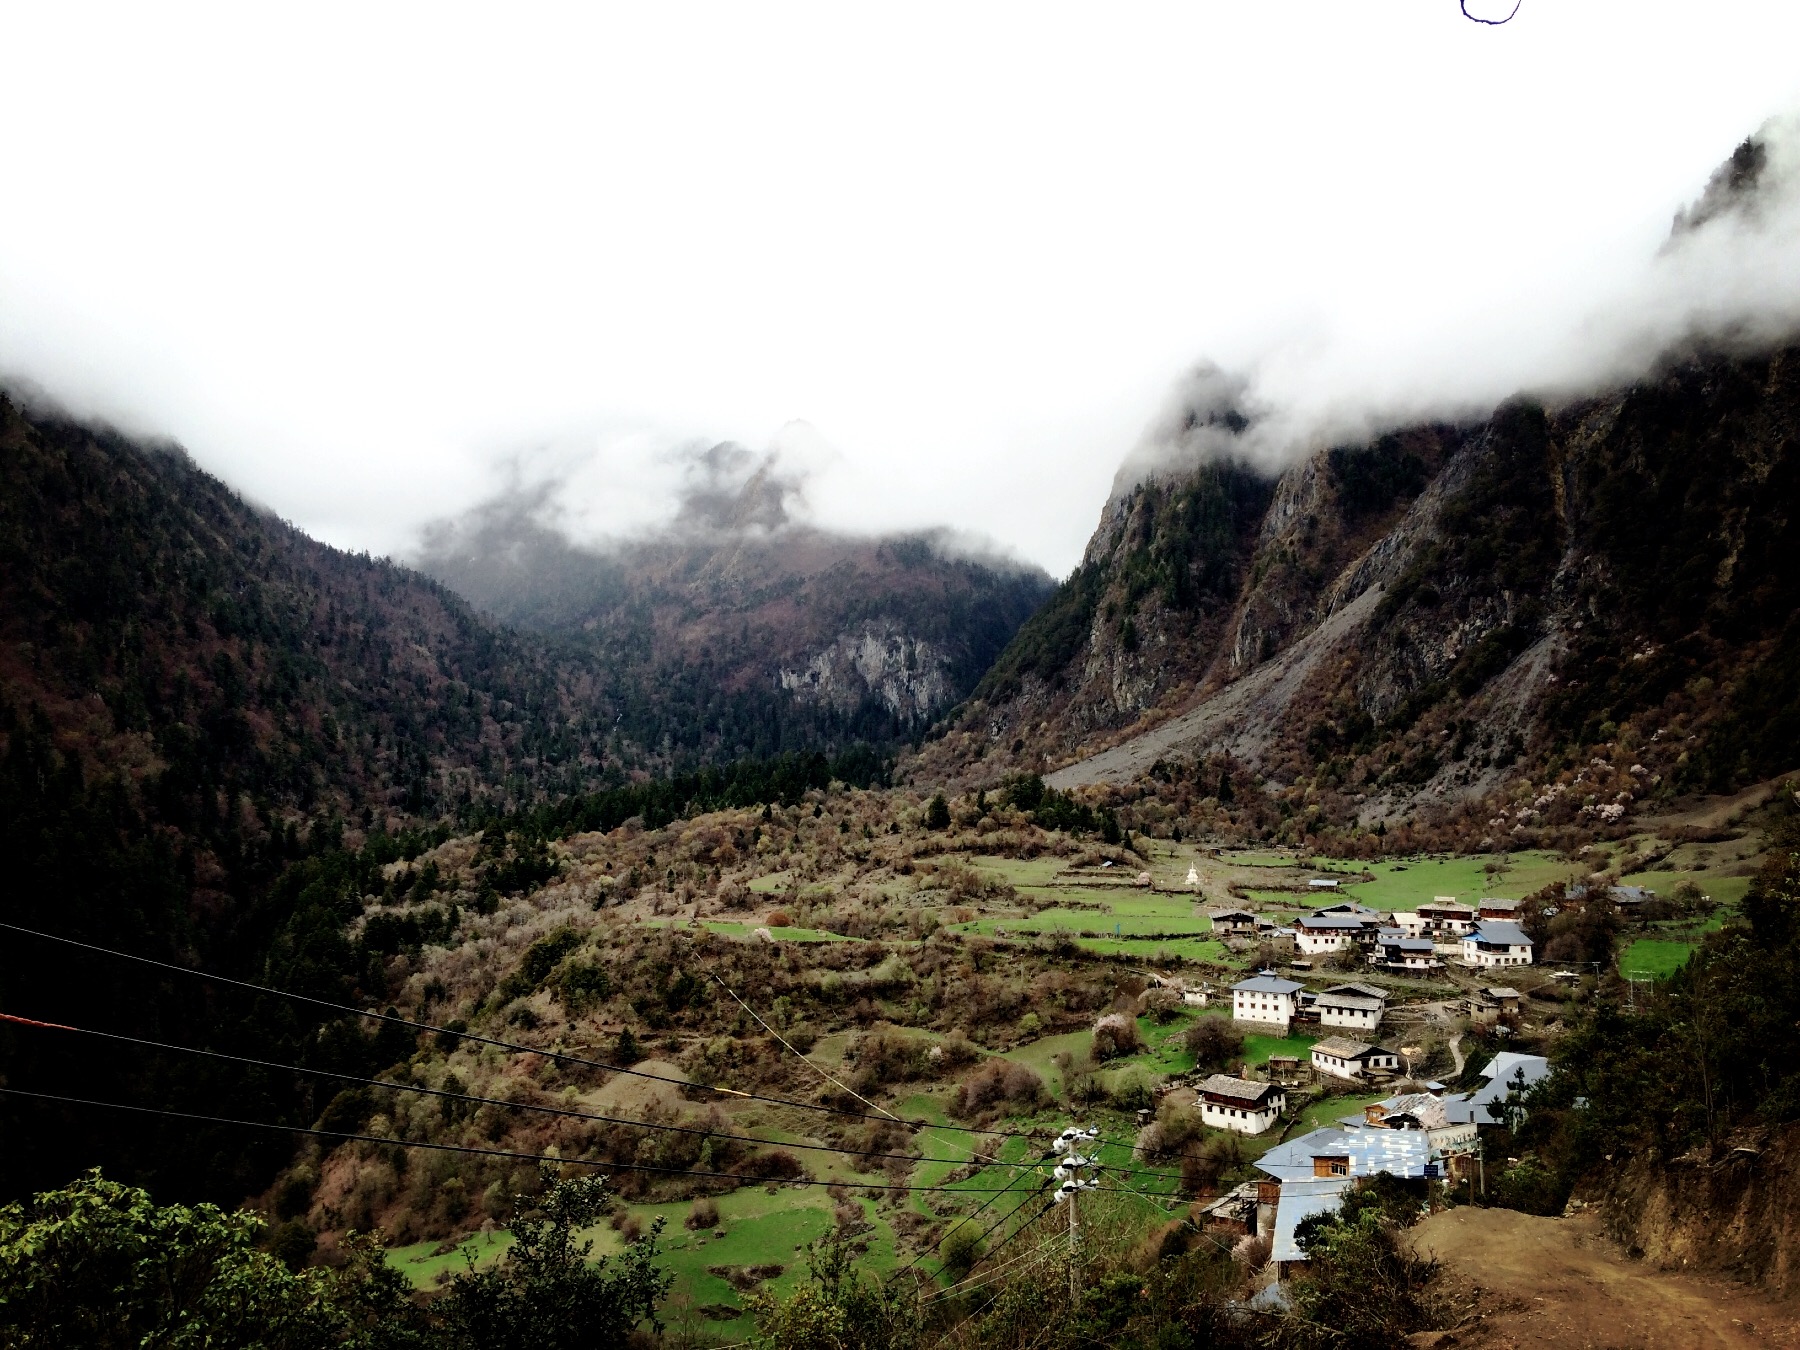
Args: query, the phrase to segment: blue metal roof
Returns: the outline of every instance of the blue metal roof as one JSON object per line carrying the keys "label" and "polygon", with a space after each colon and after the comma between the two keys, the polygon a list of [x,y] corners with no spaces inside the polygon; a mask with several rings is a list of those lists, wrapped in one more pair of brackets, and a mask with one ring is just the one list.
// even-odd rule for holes
{"label": "blue metal roof", "polygon": [[1268,1150],[1256,1164],[1259,1169],[1283,1181],[1313,1179],[1315,1156],[1347,1157],[1351,1178],[1384,1172],[1406,1177],[1422,1177],[1430,1160],[1430,1145],[1423,1132],[1381,1129],[1324,1127]]}
{"label": "blue metal roof", "polygon": [[1344,1191],[1352,1184],[1352,1177],[1309,1178],[1302,1180],[1283,1181],[1278,1201],[1270,1260],[1277,1262],[1307,1260],[1305,1253],[1299,1249],[1295,1241],[1295,1229],[1306,1218],[1335,1211],[1340,1205]]}

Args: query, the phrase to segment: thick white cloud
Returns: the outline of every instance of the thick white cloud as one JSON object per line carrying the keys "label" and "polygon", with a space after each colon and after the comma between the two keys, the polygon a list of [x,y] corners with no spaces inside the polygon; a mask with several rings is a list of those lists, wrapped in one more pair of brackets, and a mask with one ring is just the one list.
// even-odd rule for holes
{"label": "thick white cloud", "polygon": [[988,533],[1058,571],[1076,558],[1116,466],[1180,374],[1201,357],[1253,372],[1270,397],[1381,408],[1479,397],[1556,374],[1559,341],[1572,370],[1616,338],[1675,210],[1742,136],[1799,99],[1800,10],[1760,3],[1557,4],[1528,0],[1506,28],[1470,25],[1453,4],[1139,7],[670,5],[471,8],[448,6],[8,6],[0,111],[6,154],[0,213],[0,368],[32,377],[77,407],[181,439],[208,466],[324,538],[355,547],[405,549],[424,520],[464,508],[516,471],[567,478],[566,518],[601,531],[673,508],[672,447],[718,438],[805,446],[822,465],[806,489],[819,520],[868,527],[935,522]]}

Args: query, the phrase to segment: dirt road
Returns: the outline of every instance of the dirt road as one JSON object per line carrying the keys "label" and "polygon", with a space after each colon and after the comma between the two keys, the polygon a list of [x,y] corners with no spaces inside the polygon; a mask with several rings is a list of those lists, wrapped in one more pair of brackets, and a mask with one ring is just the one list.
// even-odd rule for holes
{"label": "dirt road", "polygon": [[1443,1261],[1451,1287],[1478,1287],[1477,1317],[1446,1337],[1418,1337],[1419,1342],[1464,1350],[1516,1350],[1566,1347],[1578,1350],[1750,1350],[1754,1347],[1800,1347],[1800,1307],[1780,1304],[1742,1287],[1659,1270],[1624,1256],[1589,1214],[1560,1219],[1531,1217],[1511,1211],[1456,1208],[1434,1216],[1410,1232],[1413,1249]]}

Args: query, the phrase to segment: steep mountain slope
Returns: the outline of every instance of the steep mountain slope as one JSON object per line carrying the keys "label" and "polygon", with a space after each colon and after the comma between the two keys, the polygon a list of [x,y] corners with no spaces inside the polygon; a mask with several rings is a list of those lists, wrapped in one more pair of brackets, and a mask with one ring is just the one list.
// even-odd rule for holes
{"label": "steep mountain slope", "polygon": [[[176,450],[147,448],[0,400],[0,852],[8,862],[0,919],[169,960],[262,977],[280,947],[285,980],[330,993],[352,954],[342,938],[344,888],[316,860],[366,836],[381,857],[418,851],[387,833],[475,803],[508,804],[583,783],[604,771],[579,665],[481,619],[442,586],[404,568],[331,550],[250,506]],[[237,1193],[281,1140],[188,1148],[192,1135],[86,1114],[50,1123],[10,1098],[0,1116],[9,1144],[8,1184],[127,1156],[184,1188]],[[0,938],[0,985],[9,1011],[49,1013],[174,1040],[215,1017],[205,985],[88,967],[10,933]],[[59,1047],[0,1034],[0,1079],[115,1090],[116,1100],[166,1096],[169,1085],[219,1108],[267,1106],[270,1090],[186,1064],[164,1069],[140,1055]],[[226,1032],[278,1045],[294,1032],[291,1016],[257,1029],[241,1014]]]}
{"label": "steep mountain slope", "polygon": [[93,771],[124,773],[152,794],[165,818],[188,823],[240,811],[274,828],[297,815],[381,809],[427,814],[511,778],[520,786],[550,786],[598,768],[597,733],[581,711],[588,698],[582,666],[480,619],[445,588],[403,567],[330,549],[251,506],[173,449],[147,449],[111,435],[24,411],[0,398],[0,701]]}
{"label": "steep mountain slope", "polygon": [[529,504],[499,503],[435,530],[420,561],[425,570],[506,622],[563,640],[588,655],[600,681],[597,706],[624,742],[669,752],[731,757],[855,739],[890,744],[913,735],[970,692],[1006,643],[1053,589],[1045,573],[1003,561],[960,556],[930,534],[863,539],[794,524],[774,465],[728,445],[708,452],[705,489],[690,492],[672,529],[647,539],[587,550],[538,520]]}
{"label": "steep mountain slope", "polygon": [[[1800,764],[1800,719],[1784,695],[1800,677],[1800,575],[1794,514],[1800,488],[1800,348],[1753,356],[1710,353],[1672,362],[1651,379],[1555,410],[1515,401],[1474,426],[1414,426],[1373,442],[1318,452],[1265,482],[1209,438],[1203,462],[1134,483],[1110,501],[1082,567],[1004,653],[952,729],[925,754],[921,771],[985,779],[1007,769],[1056,770],[1056,785],[1131,781],[1180,759],[1230,754],[1338,822],[1406,814],[1423,801],[1475,799],[1508,781],[1556,773],[1598,754],[1639,764],[1620,804],[1684,790],[1721,790]],[[1198,542],[1180,505],[1197,493],[1241,512]],[[1533,807],[1532,824],[1614,802],[1581,800],[1591,791]]]}

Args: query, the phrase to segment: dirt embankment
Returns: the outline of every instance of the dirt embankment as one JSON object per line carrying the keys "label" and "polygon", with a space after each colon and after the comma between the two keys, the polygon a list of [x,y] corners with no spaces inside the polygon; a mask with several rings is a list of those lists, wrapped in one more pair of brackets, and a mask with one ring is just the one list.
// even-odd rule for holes
{"label": "dirt embankment", "polygon": [[1740,1350],[1800,1346],[1800,1308],[1726,1281],[1660,1270],[1626,1255],[1606,1234],[1598,1216],[1591,1211],[1560,1219],[1533,1217],[1509,1210],[1456,1208],[1435,1215],[1409,1232],[1412,1248],[1443,1263],[1442,1284],[1462,1292],[1455,1302],[1467,1313],[1454,1331],[1415,1335],[1414,1345],[1472,1350],[1602,1350]]}
{"label": "dirt embankment", "polygon": [[1632,1159],[1604,1190],[1582,1195],[1602,1217],[1610,1234],[1633,1254],[1665,1268],[1715,1273],[1760,1286],[1782,1297],[1800,1296],[1800,1127],[1789,1126],[1777,1131],[1738,1139],[1716,1156],[1699,1151],[1668,1160],[1647,1154]]}

